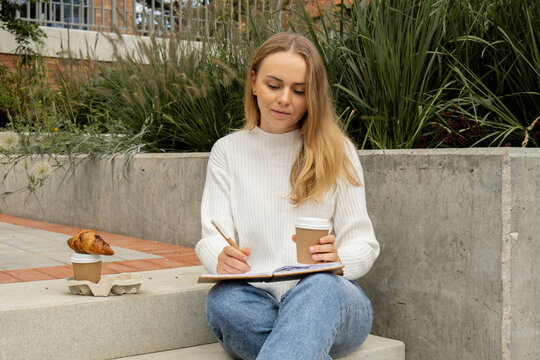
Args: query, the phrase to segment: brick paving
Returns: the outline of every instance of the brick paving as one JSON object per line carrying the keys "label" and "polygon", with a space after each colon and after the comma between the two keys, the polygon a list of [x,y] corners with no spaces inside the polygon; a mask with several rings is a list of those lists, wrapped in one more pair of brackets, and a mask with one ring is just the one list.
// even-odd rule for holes
{"label": "brick paving", "polygon": [[[69,258],[73,252],[65,242],[84,228],[56,224],[0,214],[0,284],[66,278],[73,275]],[[103,261],[102,274],[112,274],[174,268],[201,265],[192,248],[110,233],[94,229],[113,249],[116,253],[112,257],[102,256]]]}

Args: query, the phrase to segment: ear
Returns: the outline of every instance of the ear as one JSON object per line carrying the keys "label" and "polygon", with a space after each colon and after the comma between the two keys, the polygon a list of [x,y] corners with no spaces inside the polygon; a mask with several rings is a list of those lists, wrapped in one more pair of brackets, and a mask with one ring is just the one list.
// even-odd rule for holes
{"label": "ear", "polygon": [[257,95],[256,86],[256,75],[254,70],[252,70],[251,77],[252,81],[251,85],[252,89],[252,93],[255,97]]}

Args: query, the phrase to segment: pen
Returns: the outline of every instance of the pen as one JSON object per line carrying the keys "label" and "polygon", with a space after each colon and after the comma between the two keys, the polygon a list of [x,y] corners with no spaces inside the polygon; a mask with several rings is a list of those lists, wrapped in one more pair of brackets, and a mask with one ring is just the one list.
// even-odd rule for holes
{"label": "pen", "polygon": [[235,248],[240,251],[241,251],[240,249],[234,241],[230,238],[226,236],[222,230],[223,229],[219,226],[217,221],[213,220],[211,220],[212,225],[216,228],[221,235],[229,244],[231,246]]}

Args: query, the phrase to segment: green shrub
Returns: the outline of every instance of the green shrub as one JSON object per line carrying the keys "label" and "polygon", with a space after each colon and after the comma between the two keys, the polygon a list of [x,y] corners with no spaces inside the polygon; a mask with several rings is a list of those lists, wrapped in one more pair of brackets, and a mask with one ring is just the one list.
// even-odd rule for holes
{"label": "green shrub", "polygon": [[[355,2],[349,7],[337,7],[318,20],[314,20],[300,7],[287,20],[296,31],[303,32],[314,41],[323,56],[334,91],[336,107],[346,130],[361,148],[384,148],[445,147],[521,145],[538,146],[540,139],[540,122],[534,123],[540,114],[540,53],[539,48],[540,4],[537,0],[497,1],[479,0],[416,0],[412,1],[378,0],[367,3]],[[117,55],[115,63],[92,66],[84,73],[63,73],[60,92],[36,86],[26,95],[0,93],[0,101],[17,103],[17,121],[11,126],[18,131],[47,133],[47,141],[21,141],[26,153],[86,153],[100,155],[123,153],[177,151],[208,151],[218,138],[241,126],[243,121],[243,90],[247,66],[253,50],[266,38],[280,29],[275,15],[257,18],[251,13],[251,21],[243,33],[235,26],[223,26],[224,33],[214,33],[212,38],[199,38],[195,41],[188,35],[167,34],[162,38],[151,37],[149,43],[140,41],[134,56],[128,58]]]}

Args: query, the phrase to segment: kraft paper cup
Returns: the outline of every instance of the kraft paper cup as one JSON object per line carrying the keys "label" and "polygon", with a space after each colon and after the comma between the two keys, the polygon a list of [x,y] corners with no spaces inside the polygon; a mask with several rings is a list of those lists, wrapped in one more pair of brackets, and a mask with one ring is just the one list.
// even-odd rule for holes
{"label": "kraft paper cup", "polygon": [[305,264],[314,264],[318,262],[312,259],[312,255],[309,251],[309,246],[320,244],[319,239],[328,234],[331,228],[331,223],[328,219],[307,217],[302,217],[297,219],[295,226],[296,226],[296,236],[297,258],[297,262]]}
{"label": "kraft paper cup", "polygon": [[74,280],[86,280],[90,281],[94,283],[98,283],[100,279],[101,275],[101,271],[102,261],[100,255],[74,253],[71,258],[72,266],[74,274]]}

